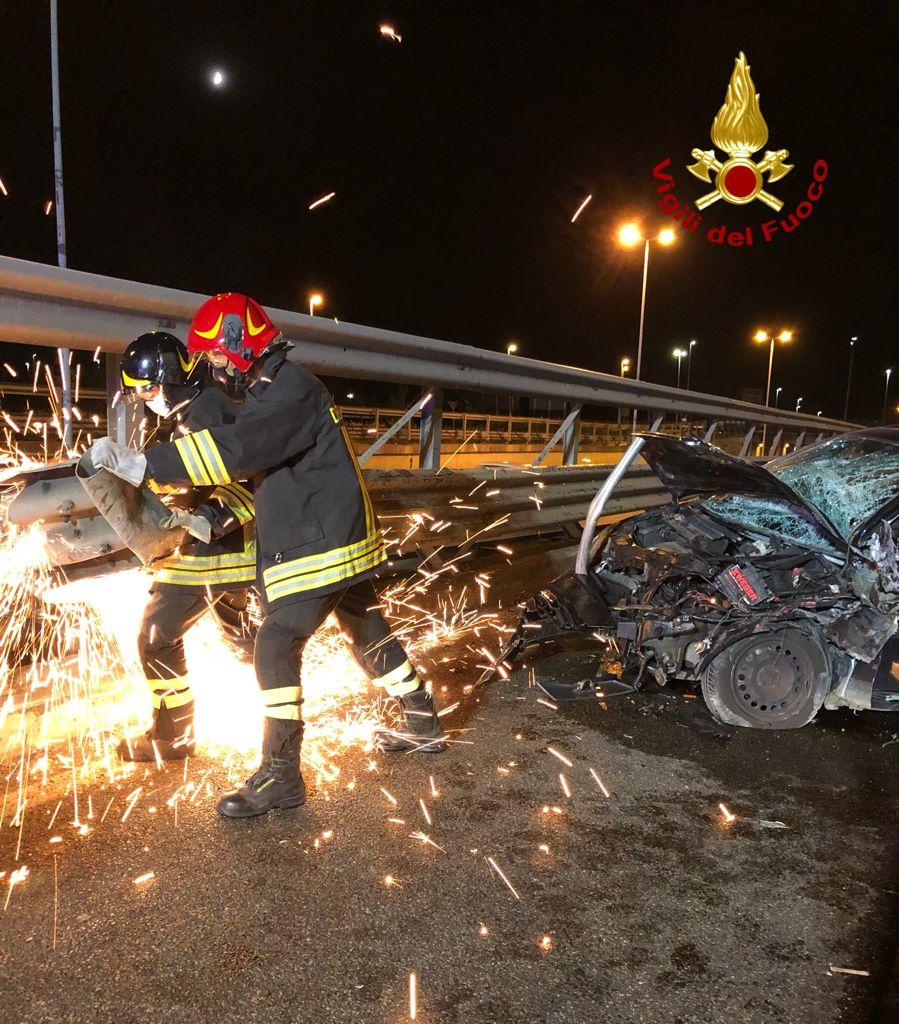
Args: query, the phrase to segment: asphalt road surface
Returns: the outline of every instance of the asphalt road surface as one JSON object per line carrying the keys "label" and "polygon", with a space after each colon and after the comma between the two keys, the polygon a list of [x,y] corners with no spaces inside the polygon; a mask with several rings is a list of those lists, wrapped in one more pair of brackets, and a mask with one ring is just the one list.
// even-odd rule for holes
{"label": "asphalt road surface", "polygon": [[[424,1024],[718,1024],[842,1024],[899,1019],[891,980],[896,954],[896,811],[899,716],[825,713],[806,730],[772,733],[715,728],[697,699],[671,694],[640,695],[559,713],[540,703],[527,670],[474,696],[447,721],[458,742],[440,757],[376,757],[376,772],[359,753],[346,756],[341,785],[313,793],[306,808],[244,823],[218,820],[211,803],[224,781],[217,766],[198,757],[190,772],[211,771],[201,799],[183,806],[176,827],[170,814],[148,814],[151,793],[131,817],[88,837],[31,857],[29,881],[14,889],[0,921],[0,1019],[5,1024],[43,1022],[241,1024],[398,1024],[410,1020],[409,973],[417,975],[417,1022]],[[589,653],[568,651],[540,661],[536,673],[578,679],[589,672]],[[28,809],[26,844],[45,828],[53,805]],[[152,776],[160,798],[181,780],[177,769]],[[5,828],[0,870],[15,868]],[[470,675],[448,672],[442,681],[457,691]],[[831,966],[870,973],[832,973]],[[727,823],[720,801],[737,817]],[[413,837],[422,830],[437,846]]]}

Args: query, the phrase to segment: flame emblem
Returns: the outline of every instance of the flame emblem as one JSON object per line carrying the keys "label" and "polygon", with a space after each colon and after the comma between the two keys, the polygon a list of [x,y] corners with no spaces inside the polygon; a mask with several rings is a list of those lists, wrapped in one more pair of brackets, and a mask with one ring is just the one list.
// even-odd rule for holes
{"label": "flame emblem", "polygon": [[695,201],[700,211],[719,199],[741,206],[757,198],[778,212],[784,203],[764,189],[764,174],[770,183],[780,180],[794,168],[785,162],[789,154],[787,149],[767,150],[760,162],[753,161],[752,155],[764,147],[768,139],[768,127],[763,117],[745,54],[741,51],[737,59],[728,85],[724,102],[713,121],[710,135],[715,146],[730,157],[722,163],[717,159],[714,150],[692,149],[691,154],[696,162],[686,168],[697,178],[711,183],[710,171],[715,173],[715,189]]}

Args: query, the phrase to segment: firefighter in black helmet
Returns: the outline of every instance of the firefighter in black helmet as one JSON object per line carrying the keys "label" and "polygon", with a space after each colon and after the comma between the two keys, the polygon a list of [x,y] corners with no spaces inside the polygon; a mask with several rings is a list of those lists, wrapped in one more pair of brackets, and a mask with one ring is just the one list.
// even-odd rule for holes
{"label": "firefighter in black helmet", "polygon": [[195,315],[187,342],[192,355],[203,351],[213,366],[230,374],[246,396],[235,422],[186,434],[169,444],[155,445],[142,454],[104,439],[91,449],[93,462],[133,483],[223,485],[235,477],[254,478],[258,547],[257,588],[264,612],[253,659],[266,708],[261,764],[243,786],[219,800],[218,812],[233,819],[263,814],[273,809],[298,807],[307,799],[300,767],[302,733],[300,671],[303,648],[332,611],[354,654],[372,681],[397,700],[400,719],[397,729],[381,731],[378,743],[382,750],[436,753],[446,746],[434,700],[382,616],[371,576],[387,560],[381,531],[353,449],[330,395],[320,381],[288,357],[288,345],[263,309],[247,295],[228,293],[208,299]]}
{"label": "firefighter in black helmet", "polygon": [[[153,701],[153,723],[145,734],[120,740],[119,755],[131,761],[174,760],[193,754],[193,695],[189,684],[183,637],[210,607],[228,639],[244,659],[252,657],[254,637],[248,618],[248,590],[255,578],[254,506],[251,490],[237,482],[212,488],[192,489],[178,488],[171,498],[170,526],[184,526],[193,539],[175,555],[159,563],[138,636],[139,655]],[[121,391],[127,399],[140,400],[159,417],[159,435],[166,436],[234,422],[238,405],[209,380],[208,371],[198,362],[192,362],[183,343],[171,334],[158,331],[141,335],[128,346],[120,360]]]}

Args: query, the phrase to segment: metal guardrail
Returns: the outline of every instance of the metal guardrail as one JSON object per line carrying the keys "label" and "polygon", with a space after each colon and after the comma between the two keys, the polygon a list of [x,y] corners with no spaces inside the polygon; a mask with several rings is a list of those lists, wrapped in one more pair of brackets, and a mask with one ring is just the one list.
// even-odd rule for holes
{"label": "metal guardrail", "polygon": [[[826,433],[852,430],[853,424],[679,389],[413,335],[335,321],[328,318],[269,308],[274,321],[296,347],[291,356],[317,374],[421,385],[436,392],[427,409],[422,432],[422,466],[436,468],[440,457],[441,389],[456,389],[556,399],[573,404],[635,409],[657,414],[685,415],[712,421],[737,421],[789,430]],[[131,338],[153,326],[184,333],[194,312],[206,296],[0,256],[0,339],[10,342],[121,352]],[[564,441],[566,452],[576,454],[576,419]]]}

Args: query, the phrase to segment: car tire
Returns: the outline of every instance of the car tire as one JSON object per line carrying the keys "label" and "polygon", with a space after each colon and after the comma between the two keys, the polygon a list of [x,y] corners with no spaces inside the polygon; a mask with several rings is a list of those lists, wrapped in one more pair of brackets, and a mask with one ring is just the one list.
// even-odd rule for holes
{"label": "car tire", "polygon": [[704,698],[713,717],[725,724],[749,728],[778,729],[801,728],[813,719],[822,705],[831,683],[831,663],[826,643],[813,626],[789,624],[778,629],[759,632],[737,640],[714,656],[703,671],[701,682]]}

